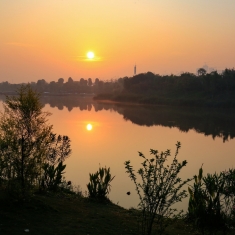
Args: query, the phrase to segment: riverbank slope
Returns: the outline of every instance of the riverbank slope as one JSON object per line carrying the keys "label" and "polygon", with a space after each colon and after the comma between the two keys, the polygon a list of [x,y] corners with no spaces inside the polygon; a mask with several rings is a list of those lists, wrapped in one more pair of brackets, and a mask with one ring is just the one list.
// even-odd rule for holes
{"label": "riverbank slope", "polygon": [[[92,201],[86,198],[72,195],[50,194],[46,195],[35,195],[30,201],[22,203],[4,200],[0,200],[0,234],[17,235],[25,234],[29,230],[29,234],[40,235],[50,235],[54,234],[61,235],[70,235],[74,234],[79,235],[112,235],[133,235],[139,234],[138,229],[138,216],[136,210],[127,210],[119,206],[107,201],[102,203],[96,201]],[[182,221],[179,221],[175,224],[170,226],[167,230],[169,235],[182,234],[180,235],[197,234],[192,232],[192,227],[186,224]]]}

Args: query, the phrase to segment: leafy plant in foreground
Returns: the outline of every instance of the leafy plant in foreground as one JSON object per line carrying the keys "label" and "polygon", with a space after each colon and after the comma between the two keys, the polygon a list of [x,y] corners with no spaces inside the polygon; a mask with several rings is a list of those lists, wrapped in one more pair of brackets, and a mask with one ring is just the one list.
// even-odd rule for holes
{"label": "leafy plant in foreground", "polygon": [[70,138],[67,136],[57,135],[53,133],[50,133],[50,141],[48,145],[48,149],[47,158],[48,162],[49,162],[54,165],[55,164],[57,164],[69,157],[72,151],[71,150],[71,146],[70,142],[71,142]]}
{"label": "leafy plant in foreground", "polygon": [[62,164],[64,163],[61,161],[55,168],[55,165],[51,165],[48,163],[46,163],[43,165],[44,175],[42,179],[42,183],[41,187],[42,187],[51,191],[56,191],[61,183],[62,181],[62,174],[65,172],[63,172],[66,167],[67,166]]}
{"label": "leafy plant in foreground", "polygon": [[89,174],[90,178],[90,182],[87,185],[89,196],[91,198],[106,199],[107,197],[107,195],[110,191],[111,186],[110,184],[112,180],[113,180],[115,176],[113,178],[110,173],[110,168],[106,168],[106,167],[104,168],[99,168],[99,170],[94,174]]}
{"label": "leafy plant in foreground", "polygon": [[26,197],[40,176],[42,164],[45,160],[49,138],[52,129],[51,125],[47,124],[47,118],[50,114],[42,110],[43,106],[40,101],[40,95],[31,89],[30,85],[22,85],[20,89],[17,92],[17,96],[13,96],[6,97],[6,101],[4,103],[4,113],[1,113],[0,118],[0,158],[1,163],[4,163],[4,169],[2,169],[2,176],[5,181],[8,192],[12,190],[12,194],[20,198]]}
{"label": "leafy plant in foreground", "polygon": [[43,167],[48,163],[51,165],[59,164],[60,161],[64,161],[71,154],[70,141],[69,137],[53,134],[52,131],[53,126],[48,124],[47,119],[50,113],[43,111],[43,106],[40,100],[40,95],[32,89],[30,85],[22,85],[18,91],[16,96],[8,96],[3,104],[4,112],[0,114],[0,187],[7,191],[11,195],[19,199],[24,199],[32,195],[33,190],[41,184],[44,172]]}
{"label": "leafy plant in foreground", "polygon": [[230,169],[227,171],[222,172],[225,182],[223,192],[224,196],[224,210],[226,217],[226,224],[228,228],[235,228],[235,169]]}
{"label": "leafy plant in foreground", "polygon": [[152,231],[153,222],[156,221],[158,226],[158,230],[159,234],[163,233],[168,222],[168,218],[176,217],[182,212],[176,213],[177,210],[172,208],[172,205],[180,201],[187,196],[186,191],[181,189],[190,179],[183,181],[177,176],[181,170],[187,163],[188,161],[178,162],[177,157],[179,148],[181,147],[180,142],[177,142],[176,147],[176,152],[172,162],[169,166],[166,162],[171,155],[170,150],[166,150],[165,152],[160,152],[160,153],[156,150],[151,149],[150,154],[155,156],[149,160],[139,151],[139,156],[143,158],[142,167],[136,172],[141,176],[142,183],[138,183],[136,174],[134,172],[133,168],[130,164],[130,160],[125,162],[125,167],[129,176],[136,186],[136,190],[139,196],[140,200],[139,206],[142,212],[141,226],[141,230],[142,234],[146,234],[150,235]]}
{"label": "leafy plant in foreground", "polygon": [[209,174],[205,177],[203,177],[203,169],[200,167],[198,176],[194,176],[195,181],[193,186],[188,188],[190,194],[188,210],[188,218],[192,220],[196,228],[204,235],[207,230],[211,234],[215,234],[219,231],[225,232],[230,228],[234,226],[235,219],[234,206],[235,201],[234,196],[234,191],[235,191],[233,187],[235,183],[235,171],[231,170],[228,172],[222,172],[219,174],[215,173],[213,174]]}

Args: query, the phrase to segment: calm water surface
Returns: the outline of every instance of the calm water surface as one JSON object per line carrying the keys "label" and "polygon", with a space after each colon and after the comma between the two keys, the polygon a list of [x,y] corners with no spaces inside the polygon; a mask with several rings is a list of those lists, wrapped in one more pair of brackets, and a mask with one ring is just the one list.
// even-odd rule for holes
{"label": "calm water surface", "polygon": [[[72,154],[65,162],[67,165],[65,176],[67,180],[71,180],[74,185],[79,185],[83,192],[87,190],[86,185],[89,181],[89,173],[95,173],[99,167],[110,166],[111,174],[115,177],[112,183],[111,192],[109,196],[114,203],[126,208],[137,207],[139,200],[135,191],[134,184],[130,180],[125,172],[124,162],[130,160],[133,166],[137,171],[140,167],[141,159],[138,155],[138,151],[140,151],[150,158],[149,152],[150,148],[164,151],[169,148],[174,156],[176,142],[180,141],[182,146],[179,152],[178,160],[188,160],[188,165],[182,170],[181,175],[183,180],[196,174],[203,163],[204,173],[212,173],[235,167],[235,141],[234,136],[235,119],[231,112],[227,114],[222,111],[215,114],[213,110],[173,109],[162,107],[152,107],[130,106],[111,104],[94,103],[91,98],[71,97],[45,97],[41,99],[45,104],[44,110],[53,113],[49,118],[49,123],[53,125],[55,133],[69,136],[71,140]],[[187,209],[187,203],[183,203],[179,205],[179,209]],[[90,132],[85,128],[88,123],[92,124],[93,128]],[[125,193],[129,191],[131,192],[130,197]]]}

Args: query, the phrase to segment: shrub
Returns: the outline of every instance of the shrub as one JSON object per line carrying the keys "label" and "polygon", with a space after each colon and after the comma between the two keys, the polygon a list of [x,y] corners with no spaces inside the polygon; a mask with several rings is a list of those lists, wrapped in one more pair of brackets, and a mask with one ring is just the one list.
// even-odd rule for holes
{"label": "shrub", "polygon": [[188,209],[188,218],[193,222],[195,227],[203,234],[208,230],[212,235],[219,231],[224,231],[224,232],[235,225],[235,212],[234,208],[235,202],[234,196],[235,172],[234,170],[230,170],[227,172],[223,172],[219,173],[209,174],[205,177],[203,177],[203,171],[202,166],[199,170],[198,176],[194,176],[194,182],[193,186],[189,187],[188,190],[190,194]]}
{"label": "shrub", "polygon": [[64,174],[64,172],[63,172],[66,167],[67,166],[62,164],[64,163],[61,161],[55,168],[55,165],[50,165],[47,163],[46,162],[43,166],[44,174],[42,178],[42,180],[41,187],[50,191],[56,191],[61,183],[62,183],[62,174]]}
{"label": "shrub", "polygon": [[110,168],[107,169],[106,167],[104,168],[99,168],[99,170],[94,174],[89,174],[90,178],[90,182],[87,184],[88,192],[90,198],[95,198],[103,200],[108,198],[107,197],[107,196],[111,189],[111,185],[110,184],[112,180],[113,180],[115,176],[113,178],[110,173]]}
{"label": "shrub", "polygon": [[139,196],[140,200],[139,206],[142,213],[141,226],[141,230],[142,234],[146,234],[150,235],[152,231],[153,222],[156,221],[158,225],[158,230],[159,234],[163,233],[167,225],[170,218],[176,217],[182,212],[176,213],[177,210],[172,208],[172,205],[180,201],[187,196],[186,192],[185,190],[181,191],[181,189],[190,179],[183,181],[177,176],[181,170],[187,163],[188,161],[178,162],[177,157],[180,146],[180,142],[177,142],[176,147],[176,152],[172,162],[169,166],[166,162],[171,154],[169,149],[165,151],[160,153],[156,150],[151,149],[149,154],[154,155],[154,158],[148,159],[139,151],[139,156],[145,160],[142,163],[143,168],[141,168],[136,172],[141,176],[142,183],[138,183],[136,174],[134,172],[133,168],[130,164],[130,160],[125,162],[125,167],[129,176],[136,186],[136,190]]}
{"label": "shrub", "polygon": [[223,209],[226,215],[226,223],[228,228],[235,228],[235,169],[230,169],[227,171],[222,172],[224,179],[225,180],[223,192],[224,196],[224,209]]}
{"label": "shrub", "polygon": [[23,199],[28,196],[35,187],[39,185],[42,179],[43,167],[46,164],[55,165],[69,156],[71,152],[70,145],[70,139],[66,136],[57,136],[52,133],[52,125],[47,124],[47,117],[51,114],[43,111],[43,106],[40,100],[40,96],[37,92],[33,91],[29,84],[27,85],[22,85],[18,91],[16,96],[12,96],[6,97],[6,100],[3,105],[4,109],[4,113],[0,114],[0,187],[3,187],[13,195]]}

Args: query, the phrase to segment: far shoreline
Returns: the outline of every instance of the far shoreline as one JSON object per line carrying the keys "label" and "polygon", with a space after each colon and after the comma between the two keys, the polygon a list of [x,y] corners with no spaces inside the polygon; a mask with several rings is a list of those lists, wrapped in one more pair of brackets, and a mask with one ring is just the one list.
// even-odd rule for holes
{"label": "far shoreline", "polygon": [[228,110],[235,110],[235,107],[231,106],[230,107],[221,105],[219,105],[215,102],[216,103],[206,104],[207,103],[200,104],[194,105],[196,104],[188,104],[186,105],[177,103],[177,99],[176,102],[171,104],[167,103],[144,103],[144,102],[142,103],[138,101],[134,102],[135,101],[121,101],[110,99],[102,99],[96,98],[95,95],[92,99],[96,102],[100,103],[113,104],[129,106],[133,106],[152,107],[160,107],[185,108],[208,109],[206,108],[219,110],[223,109]]}

